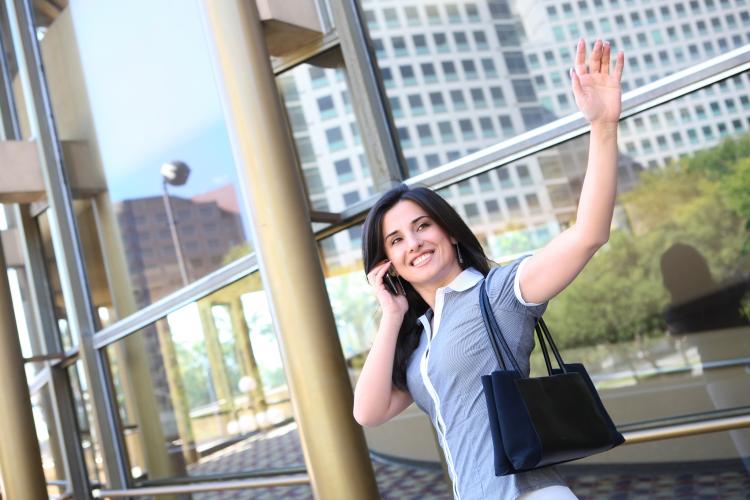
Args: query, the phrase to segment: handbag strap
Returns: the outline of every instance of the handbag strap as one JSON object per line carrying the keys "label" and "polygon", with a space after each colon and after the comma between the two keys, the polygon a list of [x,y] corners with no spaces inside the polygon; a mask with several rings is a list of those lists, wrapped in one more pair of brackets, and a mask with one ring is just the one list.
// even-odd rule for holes
{"label": "handbag strap", "polygon": [[503,370],[507,370],[501,351],[501,346],[507,356],[510,360],[514,370],[520,375],[521,371],[497,323],[490,305],[486,290],[486,278],[482,283],[480,289],[480,309],[490,341],[498,361]]}
{"label": "handbag strap", "polygon": [[548,366],[549,373],[551,373],[551,368],[548,355],[546,351],[546,347],[543,342],[543,338],[546,338],[549,344],[553,354],[562,372],[567,374],[567,369],[562,357],[544,320],[540,317],[535,328],[539,339],[542,346],[545,357],[545,361]]}
{"label": "handbag strap", "polygon": [[[521,371],[515,358],[500,329],[491,306],[486,290],[486,284],[489,278],[489,274],[486,279],[482,282],[480,289],[480,309],[488,336],[494,352],[500,366],[505,370],[508,370],[501,354],[503,349],[513,365],[513,369],[521,376]],[[543,355],[548,374],[552,376],[552,367],[550,357],[547,348],[547,342],[562,372],[567,374],[567,369],[559,351],[544,320],[540,317],[535,325],[535,329]]]}

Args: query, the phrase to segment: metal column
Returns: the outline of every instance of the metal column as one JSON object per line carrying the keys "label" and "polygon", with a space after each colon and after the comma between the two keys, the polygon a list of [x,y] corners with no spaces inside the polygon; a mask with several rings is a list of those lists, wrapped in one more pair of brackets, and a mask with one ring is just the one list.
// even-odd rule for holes
{"label": "metal column", "polygon": [[36,37],[31,6],[29,0],[5,0],[19,68],[19,73],[26,98],[25,104],[32,136],[36,137],[49,206],[47,213],[50,221],[50,232],[58,266],[67,315],[71,330],[77,339],[87,379],[90,398],[94,411],[94,430],[104,456],[108,484],[118,488],[127,487],[130,479],[125,448],[117,428],[117,416],[114,409],[107,371],[102,354],[94,348],[93,339],[96,324],[72,205],[72,200],[63,166],[62,153],[52,117],[51,103],[45,80],[41,56]]}
{"label": "metal column", "polygon": [[327,294],[293,146],[272,71],[261,24],[254,2],[243,0],[203,0],[202,4],[206,29],[214,50],[213,60],[220,82],[220,92],[245,200],[252,216],[253,242],[276,328],[280,336],[285,368],[306,461],[315,496],[322,499],[377,498],[378,492],[363,433],[352,417],[353,395]]}
{"label": "metal column", "polygon": [[[27,206],[15,205],[14,214],[25,265],[26,277],[32,311],[29,319],[36,327],[37,341],[43,345],[43,353],[61,353],[63,349],[55,322],[52,300],[50,294],[37,226],[28,214]],[[48,386],[51,410],[50,415],[57,429],[58,446],[62,449],[62,463],[55,463],[58,470],[62,469],[67,483],[66,491],[78,500],[90,497],[89,482],[68,378],[64,368],[51,367]],[[21,134],[15,107],[11,83],[11,77],[5,55],[3,39],[4,32],[0,34],[0,140],[21,140]],[[0,30],[5,28],[4,19],[0,19]],[[0,4],[0,11],[5,11]]]}
{"label": "metal column", "polygon": [[18,498],[47,499],[46,482],[42,466],[40,447],[37,440],[29,392],[24,369],[23,356],[21,350],[7,276],[3,250],[0,244],[0,409],[0,429],[3,429],[3,437],[0,446],[0,464],[6,497],[12,499]]}

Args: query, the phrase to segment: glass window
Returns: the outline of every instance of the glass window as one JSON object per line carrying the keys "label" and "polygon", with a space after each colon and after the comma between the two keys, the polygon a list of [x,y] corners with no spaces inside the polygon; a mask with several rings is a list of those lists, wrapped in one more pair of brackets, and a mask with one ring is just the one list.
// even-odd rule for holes
{"label": "glass window", "polygon": [[399,127],[397,130],[399,138],[403,147],[408,148],[412,146],[412,143],[410,138],[409,129],[406,127]]}
{"label": "glass window", "polygon": [[515,130],[512,123],[510,116],[504,115],[499,115],[498,120],[499,124],[504,136],[511,136],[515,134]]}
{"label": "glass window", "polygon": [[404,37],[399,36],[391,38],[391,42],[393,46],[394,55],[398,57],[404,56],[408,55],[406,44]]}
{"label": "glass window", "polygon": [[531,81],[527,79],[521,80],[512,80],[512,84],[516,97],[519,102],[534,102],[536,99],[536,95],[534,91],[533,86]]}
{"label": "glass window", "polygon": [[438,52],[446,52],[450,51],[450,47],[448,45],[447,38],[444,33],[433,33],[433,39],[434,43]]}
{"label": "glass window", "polygon": [[435,143],[434,137],[433,137],[430,125],[428,124],[417,125],[417,131],[421,145],[431,145]]}
{"label": "glass window", "polygon": [[413,67],[409,65],[403,65],[399,66],[399,70],[401,77],[403,85],[411,86],[412,85],[416,85],[417,83]]}
{"label": "glass window", "polygon": [[455,64],[450,61],[445,61],[441,63],[441,64],[444,77],[446,81],[453,81],[458,79],[458,75],[456,71]]}
{"label": "glass window", "polygon": [[461,31],[462,32],[454,32],[453,37],[456,48],[460,51],[467,51],[470,49],[468,41],[467,34]]}
{"label": "glass window", "polygon": [[483,109],[487,107],[487,103],[485,99],[485,95],[483,89],[479,88],[470,89],[470,94],[475,107],[475,108],[479,109]]}
{"label": "glass window", "polygon": [[442,22],[439,11],[437,6],[433,5],[425,5],[425,10],[428,21],[429,24],[434,25],[441,24]]}
{"label": "glass window", "polygon": [[320,113],[321,119],[325,119],[337,116],[332,96],[323,96],[325,97],[318,98],[317,102],[319,111]]}
{"label": "glass window", "polygon": [[[75,216],[95,308],[111,310],[111,320],[117,320],[216,270],[250,251],[249,216],[245,211],[240,186],[211,61],[211,50],[203,33],[200,10],[189,8],[174,12],[166,5],[138,6],[94,3],[78,9],[61,9],[38,42],[67,177],[75,180]],[[221,245],[208,248],[201,233],[206,226],[217,226]],[[176,175],[164,183],[161,169],[167,162]],[[318,115],[315,98],[310,100],[310,114]],[[176,226],[176,237],[158,238],[163,234],[170,235],[170,226]],[[309,85],[315,75],[304,70]],[[174,215],[168,219],[168,205]]]}
{"label": "glass window", "polygon": [[434,112],[438,113],[446,111],[446,108],[442,92],[432,92],[429,94],[430,102]]}
{"label": "glass window", "polygon": [[408,102],[410,110],[412,115],[415,116],[421,115],[425,113],[425,109],[421,95],[418,94],[408,95]]}
{"label": "glass window", "polygon": [[346,146],[341,128],[339,127],[335,127],[326,130],[325,133],[329,149],[333,151],[337,150],[342,149]]}
{"label": "glass window", "polygon": [[404,12],[407,20],[407,24],[410,26],[417,26],[421,24],[418,8],[414,6],[408,6],[404,8]]}
{"label": "glass window", "polygon": [[467,119],[459,120],[459,128],[462,134],[462,138],[465,140],[472,140],[476,138],[476,134],[471,120]]}
{"label": "glass window", "polygon": [[403,110],[401,106],[400,100],[398,96],[394,96],[389,98],[390,107],[394,117],[396,118],[404,116]]}
{"label": "glass window", "polygon": [[392,8],[383,9],[383,15],[385,19],[387,28],[392,28],[399,27],[400,24],[398,14],[396,9]]}
{"label": "glass window", "polygon": [[451,122],[444,121],[442,122],[438,122],[438,127],[441,137],[444,142],[455,142],[455,137],[452,126]]}
{"label": "glass window", "polygon": [[[414,44],[416,54],[425,54],[429,52],[429,48],[428,48],[425,35],[421,34],[416,34],[412,36],[413,46]],[[377,57],[382,57],[381,55]]]}
{"label": "glass window", "polygon": [[480,17],[479,10],[476,4],[472,3],[465,3],[465,8],[467,17],[470,21],[475,22],[480,22]]}
{"label": "glass window", "polygon": [[520,35],[517,27],[510,25],[504,25],[500,24],[495,26],[495,29],[498,40],[501,47],[509,47],[516,46],[520,45]]}
{"label": "glass window", "polygon": [[479,120],[480,129],[483,137],[486,138],[492,138],[496,137],[496,132],[491,118],[487,117],[480,117]]}
{"label": "glass window", "polygon": [[506,104],[503,91],[501,87],[490,87],[490,92],[494,106],[497,107],[504,107]]}
{"label": "glass window", "polygon": [[[279,349],[266,299],[257,272],[214,294],[188,305],[106,348],[122,433],[126,442],[140,445],[127,447],[127,458],[136,487],[143,481],[161,478],[159,471],[150,470],[145,457],[163,456],[171,460],[173,475],[180,477],[197,477],[246,471],[263,467],[243,460],[222,460],[217,471],[216,460],[228,455],[238,457],[237,451],[226,447],[248,439],[268,439],[268,431],[284,422],[293,421],[293,413]],[[288,466],[304,466],[300,456],[282,464]],[[289,436],[295,449],[300,446],[296,432]],[[161,442],[152,440],[158,435]]]}
{"label": "glass window", "polygon": [[461,64],[464,74],[465,79],[469,80],[473,80],[478,78],[478,74],[474,60],[462,60]]}
{"label": "glass window", "polygon": [[478,50],[481,50],[489,48],[487,37],[484,31],[475,31],[472,33],[474,39],[475,45]]}
{"label": "glass window", "polygon": [[504,52],[503,55],[509,74],[525,74],[529,71],[526,65],[524,56],[522,52]]}
{"label": "glass window", "polygon": [[454,110],[458,111],[461,110],[467,109],[467,105],[465,99],[463,91],[458,89],[450,91],[450,97],[453,104]]}
{"label": "glass window", "polygon": [[420,66],[424,82],[427,83],[433,83],[437,80],[437,76],[434,65],[431,63],[422,63]]}

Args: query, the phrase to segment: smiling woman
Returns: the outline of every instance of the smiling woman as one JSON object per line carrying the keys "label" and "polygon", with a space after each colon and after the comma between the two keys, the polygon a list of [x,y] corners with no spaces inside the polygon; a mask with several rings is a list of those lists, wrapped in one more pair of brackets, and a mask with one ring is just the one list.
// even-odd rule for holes
{"label": "smiling woman", "polygon": [[[381,324],[355,389],[354,416],[361,425],[374,426],[388,421],[414,402],[431,418],[452,480],[454,498],[516,498],[530,494],[535,498],[575,498],[553,466],[512,475],[495,477],[487,407],[483,404],[481,377],[496,368],[496,361],[486,343],[483,321],[478,313],[480,283],[484,281],[492,310],[523,375],[528,377],[534,327],[550,300],[568,286],[609,237],[617,181],[617,131],[621,102],[620,80],[625,59],[621,52],[616,57],[612,73],[610,44],[597,40],[587,62],[585,41],[579,40],[574,69],[569,73],[577,106],[591,123],[589,158],[575,223],[550,241],[533,256],[525,256],[493,271],[480,243],[452,206],[429,189],[400,186],[389,191],[373,206],[364,224],[363,252],[365,271],[382,310]],[[400,277],[404,293],[394,293],[384,283],[385,276],[394,272]]]}

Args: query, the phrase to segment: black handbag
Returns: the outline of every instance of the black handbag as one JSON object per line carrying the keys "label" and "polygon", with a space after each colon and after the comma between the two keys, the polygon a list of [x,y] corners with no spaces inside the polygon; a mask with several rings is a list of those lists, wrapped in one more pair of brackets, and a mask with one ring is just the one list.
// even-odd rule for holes
{"label": "black handbag", "polygon": [[[589,376],[582,364],[565,364],[544,321],[540,318],[535,328],[549,376],[531,378],[523,375],[495,319],[483,281],[480,290],[480,309],[492,347],[501,369],[481,377],[487,406],[494,451],[495,476],[502,476],[570,461],[608,450],[623,443],[625,439],[617,430],[601,401]],[[549,344],[559,368],[552,367],[545,339]],[[507,369],[503,354],[510,360],[511,368]]]}

